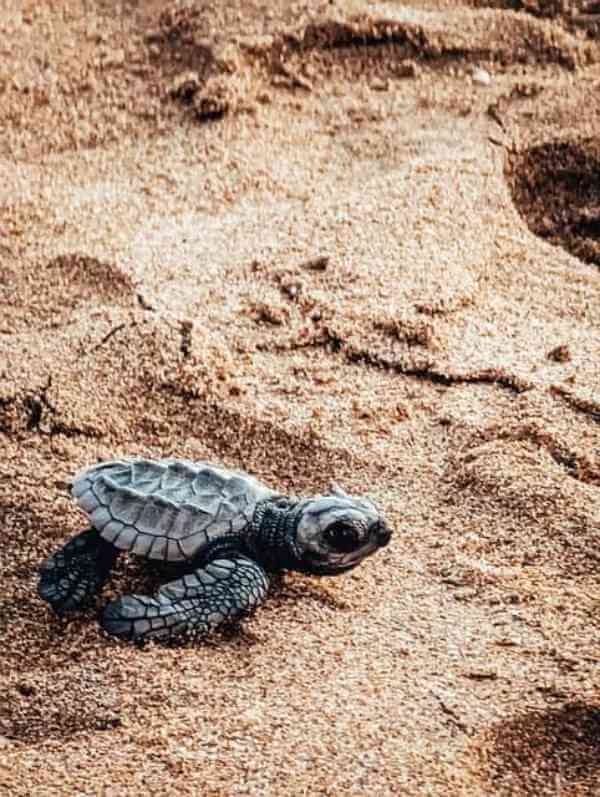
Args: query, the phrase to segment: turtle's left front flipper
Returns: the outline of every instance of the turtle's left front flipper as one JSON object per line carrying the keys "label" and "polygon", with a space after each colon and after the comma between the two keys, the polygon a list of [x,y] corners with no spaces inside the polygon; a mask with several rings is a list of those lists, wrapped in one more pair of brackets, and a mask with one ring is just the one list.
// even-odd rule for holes
{"label": "turtle's left front flipper", "polygon": [[39,570],[40,579],[38,586],[38,593],[42,599],[48,602],[57,614],[62,615],[78,610],[90,603],[106,581],[119,552],[116,548],[104,541],[96,529],[90,528],[69,540],[61,549],[44,561]]}
{"label": "turtle's left front flipper", "polygon": [[108,633],[125,639],[137,641],[151,639],[167,640],[179,635],[186,634],[197,637],[206,635],[224,622],[231,621],[251,611],[263,601],[267,594],[269,582],[266,571],[256,562],[244,556],[237,556],[231,558],[214,560],[203,567],[162,587],[154,597],[127,595],[108,604],[102,616],[102,625]]}

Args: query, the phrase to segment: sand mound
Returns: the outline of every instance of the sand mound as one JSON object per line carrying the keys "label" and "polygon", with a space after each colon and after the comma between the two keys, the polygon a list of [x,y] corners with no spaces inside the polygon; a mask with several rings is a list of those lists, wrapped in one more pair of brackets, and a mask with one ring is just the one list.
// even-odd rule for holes
{"label": "sand mound", "polygon": [[529,429],[518,430],[514,438],[504,435],[499,439],[470,448],[450,464],[449,470],[452,487],[461,497],[466,493],[471,507],[476,504],[492,515],[502,515],[511,530],[501,540],[481,530],[486,543],[482,550],[485,555],[509,564],[521,559],[528,566],[535,562],[551,564],[564,572],[574,573],[584,567],[586,572],[598,573],[598,561],[594,554],[600,528],[598,524],[598,474],[594,467],[592,473],[583,466],[581,470],[593,484],[580,483],[575,457],[571,458],[560,453],[560,448],[549,444]]}
{"label": "sand mound", "polygon": [[59,256],[45,263],[6,269],[3,275],[2,294],[1,299],[8,309],[4,321],[7,329],[23,332],[34,326],[37,330],[57,329],[68,323],[76,311],[90,304],[94,307],[103,304],[122,304],[130,301],[133,287],[129,279],[113,267],[83,255],[72,254]]}

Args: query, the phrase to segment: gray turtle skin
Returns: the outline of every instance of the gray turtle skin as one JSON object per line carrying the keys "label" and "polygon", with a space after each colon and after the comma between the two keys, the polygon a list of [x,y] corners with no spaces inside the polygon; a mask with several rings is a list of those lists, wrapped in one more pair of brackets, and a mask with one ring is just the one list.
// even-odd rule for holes
{"label": "gray turtle skin", "polygon": [[39,594],[61,616],[88,606],[105,583],[120,551],[181,566],[182,576],[160,588],[155,596],[126,595],[106,605],[100,620],[107,633],[129,640],[170,639],[180,635],[204,636],[222,624],[254,610],[267,596],[270,573],[288,569],[320,576],[346,573],[390,541],[391,533],[374,504],[367,497],[352,497],[335,487],[330,495],[302,499],[280,495],[250,475],[206,463],[172,459],[154,461],[142,458],[101,463],[79,473],[73,480],[72,493],[80,508],[89,516],[91,527],[72,538],[40,566]]}

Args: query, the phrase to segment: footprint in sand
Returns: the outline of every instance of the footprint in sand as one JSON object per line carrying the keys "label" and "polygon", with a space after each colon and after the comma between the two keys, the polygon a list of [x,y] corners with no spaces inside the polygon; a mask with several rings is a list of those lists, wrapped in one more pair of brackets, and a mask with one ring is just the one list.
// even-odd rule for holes
{"label": "footprint in sand", "polygon": [[587,262],[600,266],[600,143],[595,139],[583,139],[579,141],[564,141],[548,142],[522,151],[512,156],[510,184],[515,204],[532,232]]}
{"label": "footprint in sand", "polygon": [[600,778],[600,707],[578,702],[543,711],[533,711],[492,727],[479,752],[482,759],[485,781],[498,795],[529,794],[597,795]]}

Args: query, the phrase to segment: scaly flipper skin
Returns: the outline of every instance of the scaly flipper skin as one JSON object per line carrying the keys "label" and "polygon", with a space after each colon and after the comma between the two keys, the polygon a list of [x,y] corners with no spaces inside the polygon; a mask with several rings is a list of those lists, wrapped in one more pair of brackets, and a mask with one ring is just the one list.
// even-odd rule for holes
{"label": "scaly flipper skin", "polygon": [[115,548],[104,541],[95,529],[88,529],[71,539],[58,551],[47,559],[40,567],[39,595],[50,604],[58,616],[79,610],[91,602],[106,581],[118,554]]}
{"label": "scaly flipper skin", "polygon": [[102,625],[107,632],[115,636],[132,641],[143,641],[151,639],[167,640],[180,635],[199,637],[204,636],[225,622],[230,621],[253,610],[266,598],[269,582],[265,569],[256,562],[244,556],[236,556],[231,558],[214,560],[192,573],[163,586],[154,598],[140,595],[127,595],[107,604],[102,617]]}

